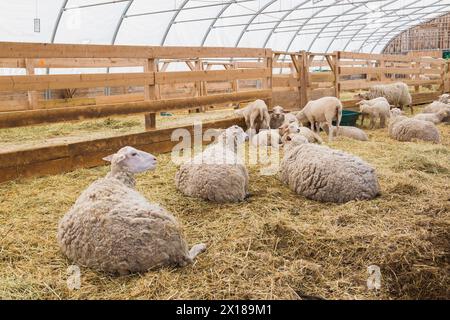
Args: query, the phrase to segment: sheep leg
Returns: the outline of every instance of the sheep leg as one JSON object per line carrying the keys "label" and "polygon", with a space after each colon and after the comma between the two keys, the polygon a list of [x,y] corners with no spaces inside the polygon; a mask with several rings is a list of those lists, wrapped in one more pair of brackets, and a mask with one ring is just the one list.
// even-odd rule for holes
{"label": "sheep leg", "polygon": [[414,111],[412,103],[410,106],[411,112],[411,114],[414,114]]}
{"label": "sheep leg", "polygon": [[202,243],[198,244],[197,244],[192,247],[189,252],[188,255],[191,260],[194,260],[196,256],[206,250],[206,244]]}
{"label": "sheep leg", "polygon": [[385,126],[385,117],[384,115],[380,115],[380,128],[384,128]]}
{"label": "sheep leg", "polygon": [[361,127],[363,127],[364,121],[364,116],[365,116],[363,112],[361,115]]}
{"label": "sheep leg", "polygon": [[372,114],[370,117],[370,129],[373,129],[375,126],[375,118]]}

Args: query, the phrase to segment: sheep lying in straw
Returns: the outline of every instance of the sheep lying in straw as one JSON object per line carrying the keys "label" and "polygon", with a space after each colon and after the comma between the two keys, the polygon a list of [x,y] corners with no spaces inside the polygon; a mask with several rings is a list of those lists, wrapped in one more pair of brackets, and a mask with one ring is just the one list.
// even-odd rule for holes
{"label": "sheep lying in straw", "polygon": [[400,141],[411,141],[418,140],[429,141],[435,143],[440,143],[440,135],[438,130],[435,125],[431,122],[407,117],[401,115],[397,115],[391,117],[388,128],[389,136],[394,139]]}
{"label": "sheep lying in straw", "polygon": [[[318,134],[320,129],[319,126],[323,123],[327,123],[331,127],[333,120],[336,120],[336,125],[338,129],[341,121],[343,108],[340,100],[335,97],[323,97],[316,100],[309,101],[303,109],[297,113],[297,118],[300,124],[304,124],[307,122],[309,122],[313,131],[316,129]],[[332,133],[330,130],[329,136],[329,140],[332,141]]]}
{"label": "sheep lying in straw", "polygon": [[273,146],[281,144],[281,137],[278,129],[270,129],[266,130],[262,130],[257,134],[252,137],[251,142],[253,146]]}
{"label": "sheep lying in straw", "polygon": [[441,96],[440,94],[438,101],[443,103],[448,104],[450,103],[450,94],[442,94]]}
{"label": "sheep lying in straw", "polygon": [[[433,102],[424,108],[422,112],[425,113],[437,113],[443,110],[450,110],[450,104],[445,103],[440,101],[433,101]],[[442,120],[443,121],[448,121],[448,119],[447,117]]]}
{"label": "sheep lying in straw", "polygon": [[388,102],[384,97],[379,97],[381,98],[376,98],[372,100],[362,100],[359,102],[360,108],[360,112],[362,113],[362,117],[361,124],[363,123],[364,119],[364,115],[368,115],[370,119],[370,127],[372,130],[375,126],[375,122],[377,118],[379,118],[381,128],[385,128],[386,121],[390,116],[390,106]]}
{"label": "sheep lying in straw", "polygon": [[238,154],[238,147],[243,144],[248,137],[240,126],[232,126],[224,131],[217,139],[217,141],[208,147],[203,153],[199,154],[189,161],[181,166],[175,176],[175,183],[177,188],[186,195],[220,203],[242,201],[249,195],[248,190],[249,176],[245,165]]}
{"label": "sheep lying in straw", "polygon": [[380,97],[385,97],[390,104],[401,109],[406,106],[410,106],[412,114],[413,112],[412,100],[407,84],[400,82],[390,84],[376,85],[372,86],[367,93],[361,93],[357,95],[358,98],[368,100]]}
{"label": "sheep lying in straw", "polygon": [[136,272],[143,272],[155,267],[170,265],[176,265],[183,266],[192,262],[195,257],[207,247],[203,244],[196,245],[189,251],[178,223],[174,217],[162,207],[148,202],[135,188],[134,174],[156,168],[156,158],[150,154],[130,147],[124,147],[114,154],[104,159],[111,162],[111,170],[106,177],[98,180],[91,184],[80,196],[70,210],[61,220],[59,224],[57,239],[62,252],[71,260],[78,264],[83,265],[107,272],[121,275]]}
{"label": "sheep lying in straw", "polygon": [[450,116],[450,108],[446,108],[448,109],[441,109],[439,112],[435,113],[421,113],[414,116],[414,119],[429,121],[435,124],[439,124],[440,123],[445,119]]}
{"label": "sheep lying in straw", "polygon": [[279,129],[281,137],[282,137],[281,141],[283,144],[286,139],[286,135],[290,133],[293,133],[301,135],[305,137],[309,143],[315,143],[322,144],[323,142],[322,138],[317,134],[313,131],[308,128],[301,126],[300,126],[298,122],[294,122],[290,123],[286,123]]}
{"label": "sheep lying in straw", "polygon": [[359,158],[355,156],[323,146],[315,144],[307,144],[292,138],[286,142],[285,150],[285,154],[281,163],[280,177],[282,182],[288,185],[293,191],[310,199],[325,202],[343,203],[353,200],[358,200],[371,199],[379,194],[379,186],[375,170],[369,165]]}
{"label": "sheep lying in straw", "polygon": [[[337,137],[341,136],[349,138],[356,140],[363,141],[368,141],[368,137],[366,133],[362,130],[356,127],[350,126],[341,126],[337,128],[333,126],[333,133],[334,131]],[[329,128],[327,124],[322,124],[322,128],[328,135],[329,131]]]}
{"label": "sheep lying in straw", "polygon": [[234,111],[235,113],[245,118],[246,125],[248,129],[252,132],[258,133],[260,129],[269,129],[270,119],[270,115],[266,103],[262,100],[257,100],[247,105],[245,108]]}

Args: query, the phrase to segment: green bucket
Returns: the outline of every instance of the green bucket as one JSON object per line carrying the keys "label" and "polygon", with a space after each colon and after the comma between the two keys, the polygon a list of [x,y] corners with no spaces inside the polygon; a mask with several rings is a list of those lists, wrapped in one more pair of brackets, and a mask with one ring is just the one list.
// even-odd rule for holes
{"label": "green bucket", "polygon": [[[342,126],[356,126],[356,123],[358,118],[361,113],[359,112],[352,111],[348,110],[343,110],[342,114],[342,118],[340,124]],[[336,123],[337,122],[333,121],[333,125],[336,125]]]}

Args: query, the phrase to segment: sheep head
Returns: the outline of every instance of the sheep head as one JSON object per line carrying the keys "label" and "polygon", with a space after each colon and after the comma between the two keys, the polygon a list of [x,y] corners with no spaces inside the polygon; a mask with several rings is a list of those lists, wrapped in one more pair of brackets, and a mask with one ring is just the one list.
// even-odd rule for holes
{"label": "sheep head", "polygon": [[134,148],[129,146],[127,146],[120,149],[120,150],[113,154],[103,158],[103,160],[110,162],[112,171],[120,171],[132,173],[138,173],[143,172],[148,170],[152,170],[156,168],[157,161],[156,157],[151,154]]}

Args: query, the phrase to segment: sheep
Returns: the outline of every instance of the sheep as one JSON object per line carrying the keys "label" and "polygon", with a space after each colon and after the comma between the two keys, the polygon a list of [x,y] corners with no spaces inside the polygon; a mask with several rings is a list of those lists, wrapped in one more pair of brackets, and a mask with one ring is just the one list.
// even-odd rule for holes
{"label": "sheep", "polygon": [[269,125],[271,129],[278,129],[284,122],[285,118],[284,109],[280,106],[275,106],[272,110],[272,112],[270,116],[270,123]]}
{"label": "sheep", "polygon": [[424,120],[425,121],[429,121],[435,124],[438,124],[442,122],[446,117],[450,116],[450,108],[446,108],[448,109],[443,109],[436,113],[421,113],[414,116],[414,119]]}
{"label": "sheep", "polygon": [[[366,133],[362,130],[356,127],[350,126],[340,126],[338,130],[336,127],[333,127],[334,133],[335,131],[337,137],[341,136],[361,141],[368,141],[368,137]],[[328,135],[329,129],[329,128],[327,124],[322,124],[322,128]]]}
{"label": "sheep", "polygon": [[450,94],[442,94],[441,96],[440,94],[438,101],[446,104],[449,104],[450,100]]}
{"label": "sheep", "polygon": [[[323,97],[316,100],[309,101],[303,109],[297,113],[297,118],[300,123],[304,124],[306,122],[310,122],[312,132],[316,128],[318,134],[320,129],[319,126],[322,123],[327,123],[331,127],[333,119],[336,119],[336,126],[338,129],[341,121],[343,106],[339,99],[335,97]],[[332,139],[332,129],[329,134],[329,141],[333,140]]]}
{"label": "sheep", "polygon": [[368,115],[370,118],[370,128],[373,129],[375,125],[375,119],[378,118],[380,119],[380,127],[384,129],[386,121],[390,116],[390,106],[386,99],[382,100],[383,99],[377,99],[376,101],[368,100],[362,100],[360,103],[360,111],[363,116],[361,121],[361,125],[364,120],[364,115]]}
{"label": "sheep", "polygon": [[280,167],[280,180],[284,183],[288,185],[291,190],[310,199],[323,202],[343,203],[354,200],[363,200],[375,198],[379,193],[379,186],[377,177],[374,168],[356,156],[326,147],[314,144],[306,144],[303,142],[292,139],[285,144],[285,152]]}
{"label": "sheep", "polygon": [[308,128],[300,126],[298,122],[293,122],[291,123],[286,123],[278,130],[280,130],[280,134],[282,137],[281,141],[284,143],[287,134],[292,133],[299,134],[303,136],[307,139],[309,143],[315,143],[322,144],[323,142],[322,138],[317,134],[313,131]]}
{"label": "sheep", "polygon": [[238,147],[243,144],[248,137],[241,127],[235,125],[227,129],[218,137],[216,142],[211,145],[191,160],[181,165],[175,176],[175,184],[178,190],[188,196],[195,197],[219,203],[244,201],[249,195],[248,190],[249,178],[248,171],[238,153]]}
{"label": "sheep", "polygon": [[294,122],[298,122],[297,117],[294,113],[287,113],[286,112],[285,117],[283,124],[288,123],[288,124]]}
{"label": "sheep", "polygon": [[399,115],[400,116],[394,116],[390,118],[388,129],[389,136],[394,139],[400,141],[409,141],[418,140],[429,141],[435,143],[440,143],[440,135],[438,130],[435,125],[431,122],[407,117]]}
{"label": "sheep", "polygon": [[59,222],[57,240],[62,252],[71,260],[78,264],[109,273],[122,275],[139,272],[144,272],[152,268],[170,265],[184,266],[192,262],[197,255],[206,249],[206,244],[196,244],[189,251],[178,222],[168,211],[156,204],[149,203],[135,188],[134,174],[156,168],[156,158],[150,154],[128,146],[121,149],[116,153],[103,159],[111,163],[111,170],[107,175],[91,184],[80,196],[75,203]]}
{"label": "sheep", "polygon": [[252,137],[251,141],[252,145],[257,146],[273,146],[281,144],[281,137],[278,129],[269,129],[267,130],[262,130],[257,134]]}
{"label": "sheep", "polygon": [[394,82],[396,83],[389,84],[375,85],[370,88],[368,92],[358,94],[357,97],[363,99],[368,100],[373,99],[379,97],[384,97],[388,100],[389,104],[393,105],[402,109],[406,106],[409,106],[413,115],[413,111],[412,100],[408,87],[405,83],[399,82]]}
{"label": "sheep", "polygon": [[450,105],[446,103],[439,101],[433,101],[433,102],[424,108],[422,112],[425,113],[436,113],[442,110],[449,109],[450,107]]}
{"label": "sheep", "polygon": [[392,108],[390,111],[390,117],[394,117],[401,116],[404,114],[402,110],[398,108]]}
{"label": "sheep", "polygon": [[236,115],[244,116],[247,128],[258,133],[260,129],[269,129],[270,119],[270,115],[266,103],[262,100],[256,100],[249,104],[243,109],[235,110]]}

